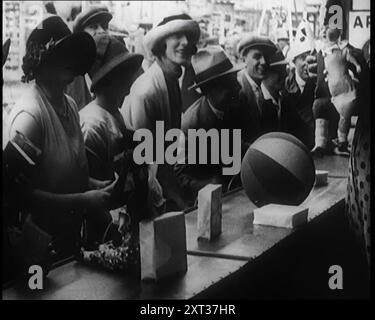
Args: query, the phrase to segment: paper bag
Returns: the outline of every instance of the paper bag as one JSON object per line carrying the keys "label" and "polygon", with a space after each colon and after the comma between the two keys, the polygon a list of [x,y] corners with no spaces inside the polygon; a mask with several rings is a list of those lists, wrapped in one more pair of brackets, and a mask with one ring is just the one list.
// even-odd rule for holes
{"label": "paper bag", "polygon": [[212,240],[219,235],[222,231],[222,202],[221,198],[222,194],[222,186],[217,184],[209,184],[200,190],[198,194],[198,239]]}
{"label": "paper bag", "polygon": [[328,171],[322,170],[316,170],[315,181],[315,185],[316,187],[323,186],[328,184]]}
{"label": "paper bag", "polygon": [[308,213],[308,209],[300,206],[294,206],[274,204],[269,204],[254,210],[254,220],[253,224],[258,224],[271,226],[278,227],[290,228],[294,228],[302,224],[307,222]]}
{"label": "paper bag", "polygon": [[185,216],[183,212],[171,212],[163,215],[152,220],[145,220],[140,222],[139,234],[140,238],[141,273],[141,280],[149,279],[156,280],[176,274],[186,272],[187,268],[187,258]]}

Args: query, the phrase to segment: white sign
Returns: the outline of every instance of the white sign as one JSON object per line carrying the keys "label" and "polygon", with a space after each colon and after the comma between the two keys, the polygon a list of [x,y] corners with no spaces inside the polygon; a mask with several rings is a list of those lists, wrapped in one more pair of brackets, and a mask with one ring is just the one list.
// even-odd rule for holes
{"label": "white sign", "polygon": [[355,12],[349,12],[349,43],[354,46],[361,49],[364,44],[370,37],[370,11],[359,11]]}
{"label": "white sign", "polygon": [[370,0],[353,0],[353,6],[352,4],[353,10],[370,10]]}

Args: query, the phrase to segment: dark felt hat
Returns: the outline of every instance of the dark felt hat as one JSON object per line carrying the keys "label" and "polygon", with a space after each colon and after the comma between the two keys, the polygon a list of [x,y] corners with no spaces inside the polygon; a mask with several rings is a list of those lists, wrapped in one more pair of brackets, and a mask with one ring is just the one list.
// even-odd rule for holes
{"label": "dark felt hat", "polygon": [[112,18],[113,17],[106,6],[91,6],[86,9],[79,14],[74,21],[73,26],[73,31],[74,33],[83,31],[84,28],[93,23],[97,22],[101,22],[108,23]]}
{"label": "dark felt hat", "polygon": [[103,79],[112,71],[117,68],[120,67],[126,68],[127,67],[135,72],[141,66],[143,59],[143,55],[129,53],[124,44],[111,35],[103,34],[94,37],[97,49],[96,59],[89,73],[92,83],[90,88],[91,92],[95,91],[98,84]]}
{"label": "dark felt hat", "polygon": [[244,65],[233,66],[229,58],[223,49],[219,46],[206,46],[208,47],[199,50],[192,58],[192,64],[195,74],[195,82],[192,86],[188,88],[190,90],[200,86],[209,82],[213,80],[232,73],[238,72],[239,70],[243,69]]}
{"label": "dark felt hat", "polygon": [[276,45],[272,42],[269,38],[253,34],[247,34],[239,41],[238,46],[238,52],[241,57],[242,57],[247,53],[249,49],[254,48],[258,48],[268,55],[272,55],[277,49]]}
{"label": "dark felt hat", "polygon": [[40,24],[34,29],[33,29],[26,42],[26,46],[28,49],[30,43],[32,42],[44,47],[49,53],[46,57],[47,60],[61,63],[65,62],[69,62],[72,66],[76,75],[83,75],[90,69],[95,59],[96,49],[95,42],[91,36],[84,32],[73,34],[60,16],[48,14]]}

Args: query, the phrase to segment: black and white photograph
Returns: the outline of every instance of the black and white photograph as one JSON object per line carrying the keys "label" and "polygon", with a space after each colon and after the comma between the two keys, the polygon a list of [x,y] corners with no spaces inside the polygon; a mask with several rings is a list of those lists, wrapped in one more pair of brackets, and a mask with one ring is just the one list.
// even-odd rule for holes
{"label": "black and white photograph", "polygon": [[200,316],[239,319],[244,311],[235,301],[249,300],[369,300],[371,271],[370,190],[371,103],[370,0],[182,0],[178,1],[3,1],[2,128],[2,300],[109,300],[138,301],[133,311],[137,318],[161,319]]}

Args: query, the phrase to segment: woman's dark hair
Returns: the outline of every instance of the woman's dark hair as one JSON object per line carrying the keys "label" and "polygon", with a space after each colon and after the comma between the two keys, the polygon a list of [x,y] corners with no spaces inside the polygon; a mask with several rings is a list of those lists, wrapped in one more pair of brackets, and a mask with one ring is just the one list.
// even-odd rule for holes
{"label": "woman's dark hair", "polygon": [[165,52],[166,48],[166,43],[163,41],[160,42],[154,46],[155,47],[151,50],[153,55],[157,57],[158,57],[162,56]]}
{"label": "woman's dark hair", "polygon": [[54,64],[62,58],[61,54],[55,52],[55,42],[52,38],[48,43],[44,44],[34,40],[28,40],[26,44],[26,53],[23,59],[22,69],[24,73],[21,79],[22,82],[27,83],[30,81],[34,80],[37,73],[41,66],[46,63],[50,63]]}
{"label": "woman's dark hair", "polygon": [[45,59],[48,54],[48,50],[45,45],[32,41],[28,41],[26,48],[26,53],[23,59],[22,69],[24,73],[21,79],[22,82],[27,83],[35,79],[35,75]]}
{"label": "woman's dark hair", "polygon": [[[159,43],[155,45],[153,49],[151,51],[154,56],[159,57],[160,57],[165,53],[166,49],[166,43],[164,41],[160,41]],[[197,51],[198,50],[196,46],[195,45],[192,49],[192,55],[194,55]],[[190,38],[189,41],[190,43]]]}

